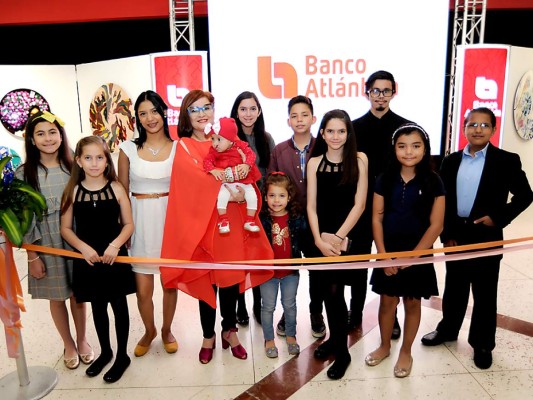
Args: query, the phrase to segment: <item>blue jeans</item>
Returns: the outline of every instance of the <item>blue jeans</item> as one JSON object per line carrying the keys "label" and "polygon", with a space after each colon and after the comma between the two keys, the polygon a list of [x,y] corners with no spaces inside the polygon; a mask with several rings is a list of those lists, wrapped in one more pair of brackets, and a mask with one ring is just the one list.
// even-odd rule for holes
{"label": "blue jeans", "polygon": [[278,289],[281,288],[281,302],[283,307],[285,318],[285,331],[287,336],[296,337],[296,319],[297,311],[296,298],[299,281],[299,271],[282,278],[272,278],[268,281],[260,285],[262,302],[261,313],[261,322],[265,341],[274,339],[273,315],[276,307]]}

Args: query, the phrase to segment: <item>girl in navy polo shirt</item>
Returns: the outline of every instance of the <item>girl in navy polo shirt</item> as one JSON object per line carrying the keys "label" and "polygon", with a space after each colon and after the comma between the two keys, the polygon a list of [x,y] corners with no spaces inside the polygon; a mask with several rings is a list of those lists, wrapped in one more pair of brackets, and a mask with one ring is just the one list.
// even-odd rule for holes
{"label": "girl in navy polo shirt", "polygon": [[[408,123],[401,126],[393,133],[392,142],[395,157],[391,157],[392,162],[385,171],[377,179],[374,192],[372,225],[374,239],[378,253],[427,249],[431,248],[443,229],[445,200],[443,183],[440,178],[432,169],[429,137],[423,128],[413,123]],[[439,293],[433,264],[420,264],[407,266],[374,268],[371,279],[372,290],[380,295],[379,320],[381,343],[378,348],[366,356],[365,361],[368,366],[375,366],[390,355],[391,340],[396,308],[402,297],[405,313],[403,342],[394,369],[394,375],[400,379],[410,374],[413,362],[411,348],[419,327],[421,314],[421,298],[428,298]]]}

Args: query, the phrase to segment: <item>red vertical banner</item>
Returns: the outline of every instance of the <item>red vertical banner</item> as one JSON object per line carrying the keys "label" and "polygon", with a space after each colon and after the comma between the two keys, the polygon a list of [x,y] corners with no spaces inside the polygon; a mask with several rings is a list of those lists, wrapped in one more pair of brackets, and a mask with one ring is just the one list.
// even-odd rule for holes
{"label": "red vertical banner", "polygon": [[456,137],[454,150],[462,149],[467,145],[467,141],[463,133],[463,120],[467,113],[474,108],[486,107],[492,110],[496,117],[496,131],[490,142],[500,148],[502,144],[502,129],[505,112],[505,99],[507,88],[507,78],[509,59],[509,46],[499,46],[483,45],[464,49],[462,76],[462,84],[458,89],[460,100],[459,112],[455,114],[456,124]]}
{"label": "red vertical banner", "polygon": [[[169,107],[167,114],[167,119],[170,126],[177,126],[179,114],[183,97],[191,90],[199,89],[202,90],[208,90],[207,54],[203,51],[193,51],[189,52],[182,51],[178,52],[162,53],[152,55],[152,68],[153,90],[157,92],[165,101]],[[177,137],[177,133],[175,129],[171,129],[171,135],[175,140]]]}

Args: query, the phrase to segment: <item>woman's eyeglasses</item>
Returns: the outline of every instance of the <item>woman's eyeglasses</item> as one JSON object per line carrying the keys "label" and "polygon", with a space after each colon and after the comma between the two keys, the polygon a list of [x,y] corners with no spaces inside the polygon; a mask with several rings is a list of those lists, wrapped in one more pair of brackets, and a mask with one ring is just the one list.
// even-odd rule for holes
{"label": "woman's eyeglasses", "polygon": [[187,111],[189,115],[196,115],[202,112],[206,113],[211,112],[214,110],[214,105],[212,104],[207,104],[203,106],[191,106],[187,108]]}

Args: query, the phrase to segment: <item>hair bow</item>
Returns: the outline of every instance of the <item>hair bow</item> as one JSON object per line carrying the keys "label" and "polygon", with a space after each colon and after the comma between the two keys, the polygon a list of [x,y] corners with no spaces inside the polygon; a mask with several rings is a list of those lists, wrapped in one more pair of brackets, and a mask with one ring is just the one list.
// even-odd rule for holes
{"label": "hair bow", "polygon": [[64,127],[65,124],[64,123],[60,118],[53,114],[47,111],[42,111],[42,114],[35,117],[35,119],[39,119],[41,118],[47,121],[48,122],[53,123],[56,121],[62,127]]}
{"label": "hair bow", "polygon": [[209,123],[204,127],[204,131],[205,135],[208,135],[212,132],[210,131],[214,131],[215,134],[219,134],[221,128],[219,119],[213,124]]}

